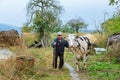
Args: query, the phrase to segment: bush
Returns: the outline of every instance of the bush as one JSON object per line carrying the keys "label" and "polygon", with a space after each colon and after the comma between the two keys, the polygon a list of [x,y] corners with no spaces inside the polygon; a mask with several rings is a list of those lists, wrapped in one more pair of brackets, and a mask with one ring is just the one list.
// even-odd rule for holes
{"label": "bush", "polygon": [[102,28],[106,31],[105,32],[109,34],[118,33],[120,32],[120,26],[119,28],[120,24],[120,16],[116,16],[107,20],[101,24]]}
{"label": "bush", "polygon": [[120,50],[118,49],[114,49],[116,50],[109,50],[107,54],[109,56],[110,60],[110,61],[115,62],[119,62],[120,64]]}

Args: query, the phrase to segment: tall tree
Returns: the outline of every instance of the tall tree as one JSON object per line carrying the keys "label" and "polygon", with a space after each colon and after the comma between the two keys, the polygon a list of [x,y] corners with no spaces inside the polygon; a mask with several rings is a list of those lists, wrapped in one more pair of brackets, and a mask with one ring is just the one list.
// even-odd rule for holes
{"label": "tall tree", "polygon": [[108,4],[113,5],[118,5],[120,1],[120,0],[110,0],[110,3]]}
{"label": "tall tree", "polygon": [[120,24],[120,8],[119,10],[120,6],[120,0],[109,0],[110,2],[110,4],[108,5],[117,6],[117,13],[115,13],[113,17],[103,22],[101,25],[105,32],[109,35],[111,35],[111,34],[120,32],[120,26],[119,28]]}
{"label": "tall tree", "polygon": [[79,31],[80,30],[84,28],[87,28],[87,25],[82,18],[79,17],[78,19],[72,19],[67,22],[67,24],[70,28],[71,26],[71,30],[72,28],[74,32],[78,33]]}
{"label": "tall tree", "polygon": [[62,6],[60,6],[59,2],[56,0],[30,0],[27,6],[27,13],[30,18],[29,19],[30,24],[33,24],[34,27],[36,32],[39,34],[38,39],[43,42],[43,43],[46,47],[49,43],[50,33],[52,30],[53,29],[60,24],[59,14],[60,14],[62,10]]}
{"label": "tall tree", "polygon": [[110,0],[110,1],[109,5],[116,6],[117,12],[114,14],[120,16],[120,0]]}
{"label": "tall tree", "polygon": [[102,23],[102,25],[101,25],[103,29],[104,29],[106,33],[110,35],[111,34],[115,33],[119,33],[120,31],[120,17],[119,16],[115,16],[117,17],[114,17],[110,19],[109,19]]}
{"label": "tall tree", "polygon": [[74,33],[74,30],[70,27],[66,25],[64,25],[61,29],[62,32],[67,33]]}

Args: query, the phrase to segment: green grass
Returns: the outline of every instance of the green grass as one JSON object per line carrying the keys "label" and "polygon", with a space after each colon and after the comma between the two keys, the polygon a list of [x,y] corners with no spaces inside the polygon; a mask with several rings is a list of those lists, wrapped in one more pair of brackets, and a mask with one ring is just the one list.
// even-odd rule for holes
{"label": "green grass", "polygon": [[119,80],[120,76],[120,64],[114,63],[114,60],[113,62],[108,60],[108,61],[103,58],[107,58],[107,55],[95,55],[91,56],[91,57],[88,62],[89,64],[87,70],[88,71],[90,80]]}
{"label": "green grass", "polygon": [[[115,61],[109,61],[107,54],[106,55],[105,53],[100,55],[94,54],[89,56],[87,63],[87,68],[86,72],[88,73],[89,79],[90,80],[119,80],[120,78],[120,62],[119,64],[115,63],[113,62]],[[76,68],[74,57],[72,53],[64,52],[68,55],[64,55],[68,57],[65,58],[67,58],[66,61],[70,64],[75,68]],[[80,68],[82,69],[82,65],[83,66],[81,62],[80,66],[81,64]]]}
{"label": "green grass", "polygon": [[120,77],[120,65],[116,64],[111,64],[108,62],[98,62],[94,63],[91,63],[93,64],[89,65],[87,69],[89,73],[90,79],[91,80],[118,80]]}

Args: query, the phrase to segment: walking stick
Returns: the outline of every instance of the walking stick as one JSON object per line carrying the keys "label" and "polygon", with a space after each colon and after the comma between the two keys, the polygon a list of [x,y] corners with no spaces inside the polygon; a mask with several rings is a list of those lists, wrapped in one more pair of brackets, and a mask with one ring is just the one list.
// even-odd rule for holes
{"label": "walking stick", "polygon": [[56,50],[56,46],[54,46],[53,51],[53,68],[55,68],[55,58]]}

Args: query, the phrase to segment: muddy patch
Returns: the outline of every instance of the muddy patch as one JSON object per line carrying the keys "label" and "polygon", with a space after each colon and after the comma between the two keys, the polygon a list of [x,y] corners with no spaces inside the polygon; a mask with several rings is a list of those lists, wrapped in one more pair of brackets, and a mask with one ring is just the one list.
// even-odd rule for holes
{"label": "muddy patch", "polygon": [[65,63],[65,66],[69,69],[70,73],[70,75],[72,78],[72,80],[80,80],[79,77],[79,76],[72,66],[68,65],[70,64]]}
{"label": "muddy patch", "polygon": [[70,75],[72,78],[72,80],[89,80],[88,72],[86,70],[82,70],[82,69],[78,72],[76,72],[74,68],[70,65],[67,63],[65,63],[65,66],[69,69],[70,73]]}
{"label": "muddy patch", "polygon": [[88,74],[86,70],[80,70],[80,72],[78,72],[78,73],[80,80],[89,80],[89,78]]}

